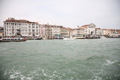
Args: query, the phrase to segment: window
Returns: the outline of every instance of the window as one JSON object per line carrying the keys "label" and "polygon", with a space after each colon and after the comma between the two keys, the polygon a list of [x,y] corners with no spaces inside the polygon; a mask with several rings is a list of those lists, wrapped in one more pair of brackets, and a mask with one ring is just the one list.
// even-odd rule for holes
{"label": "window", "polygon": [[34,32],[34,30],[31,31]]}
{"label": "window", "polygon": [[35,27],[38,28],[38,26]]}
{"label": "window", "polygon": [[14,23],[11,23],[11,25],[14,25]]}

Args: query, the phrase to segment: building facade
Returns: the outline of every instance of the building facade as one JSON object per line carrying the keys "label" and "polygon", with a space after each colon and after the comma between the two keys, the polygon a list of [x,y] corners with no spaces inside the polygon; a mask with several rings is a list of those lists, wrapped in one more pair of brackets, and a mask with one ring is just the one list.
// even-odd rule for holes
{"label": "building facade", "polygon": [[4,35],[4,31],[3,27],[0,27],[0,37],[1,39]]}
{"label": "building facade", "polygon": [[69,36],[69,32],[68,28],[62,27],[60,29],[60,37],[62,38],[65,37],[63,38],[68,38]]}
{"label": "building facade", "polygon": [[103,29],[97,28],[96,28],[95,32],[96,30],[96,36],[98,36],[99,37],[105,35],[103,33]]}
{"label": "building facade", "polygon": [[[61,38],[65,37],[63,38],[74,37],[87,37],[85,38],[89,37],[87,38],[92,37],[99,37],[105,35],[103,36],[107,36],[115,34],[120,34],[120,30],[118,29],[104,29],[96,28],[96,24],[95,26],[93,23],[81,26],[80,28],[78,25],[78,27],[74,29],[68,28],[61,26],[54,25],[44,24],[40,24],[36,22],[32,22],[27,20],[17,20],[13,18],[9,18],[5,21],[4,22],[4,29],[3,27],[4,32],[4,37],[15,37],[17,33],[17,31],[19,31],[22,37],[27,38],[32,38],[30,39],[38,38],[53,39]],[[2,37],[3,36],[3,32],[1,30],[0,32],[0,37]]]}
{"label": "building facade", "polygon": [[20,29],[20,33],[22,37],[26,37],[33,38],[40,37],[40,27],[38,23],[36,22],[32,22],[25,20],[17,20],[13,18],[10,18],[5,21],[4,22],[4,36],[9,37],[15,37],[18,29],[19,31]]}
{"label": "building facade", "polygon": [[44,40],[45,36],[45,29],[44,25],[40,24],[39,26],[40,32],[40,38],[43,38]]}
{"label": "building facade", "polygon": [[81,26],[81,27],[78,26],[75,30],[74,28],[73,35],[75,37],[94,37],[96,33],[95,30],[96,26],[92,23],[90,24]]}

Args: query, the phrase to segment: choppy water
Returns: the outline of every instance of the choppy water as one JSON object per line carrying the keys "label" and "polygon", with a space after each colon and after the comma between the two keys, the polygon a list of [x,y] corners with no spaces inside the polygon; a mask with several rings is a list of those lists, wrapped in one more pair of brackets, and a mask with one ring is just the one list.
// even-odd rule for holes
{"label": "choppy water", "polygon": [[36,40],[24,42],[16,42],[0,43],[0,80],[120,80],[120,39],[89,39],[81,40],[83,39],[79,40],[71,40],[67,41],[63,40]]}

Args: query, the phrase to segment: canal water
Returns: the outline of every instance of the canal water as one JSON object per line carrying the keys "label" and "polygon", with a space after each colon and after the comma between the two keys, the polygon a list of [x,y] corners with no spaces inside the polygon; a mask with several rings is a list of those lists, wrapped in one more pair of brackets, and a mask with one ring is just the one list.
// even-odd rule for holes
{"label": "canal water", "polygon": [[12,42],[0,43],[0,80],[120,80],[120,39],[116,38],[112,39],[113,38],[109,39],[105,39],[89,39],[69,40],[29,40],[25,42]]}

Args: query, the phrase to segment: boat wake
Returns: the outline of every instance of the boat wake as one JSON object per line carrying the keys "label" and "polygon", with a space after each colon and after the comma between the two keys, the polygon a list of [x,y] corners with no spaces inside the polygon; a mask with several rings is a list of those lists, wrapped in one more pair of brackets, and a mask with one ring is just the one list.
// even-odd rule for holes
{"label": "boat wake", "polygon": [[111,65],[117,62],[116,60],[112,61],[110,60],[106,60],[105,65]]}

